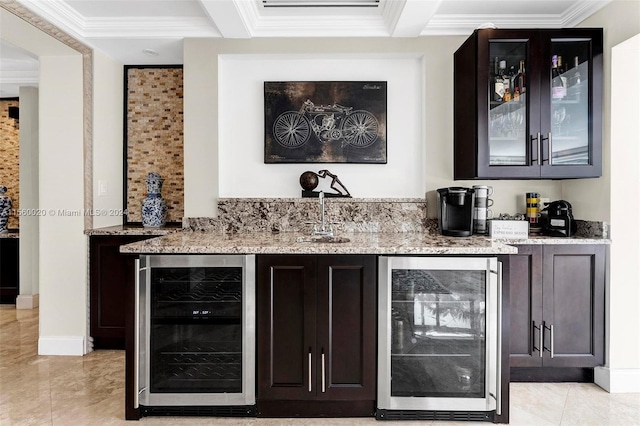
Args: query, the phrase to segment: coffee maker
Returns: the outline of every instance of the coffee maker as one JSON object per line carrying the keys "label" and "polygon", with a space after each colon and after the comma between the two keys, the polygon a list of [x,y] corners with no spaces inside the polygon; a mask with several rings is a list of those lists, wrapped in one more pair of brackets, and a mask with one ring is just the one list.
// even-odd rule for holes
{"label": "coffee maker", "polygon": [[442,235],[463,237],[472,235],[473,231],[473,212],[475,200],[475,190],[471,188],[457,187],[450,187],[437,189],[438,199],[438,210],[439,230]]}

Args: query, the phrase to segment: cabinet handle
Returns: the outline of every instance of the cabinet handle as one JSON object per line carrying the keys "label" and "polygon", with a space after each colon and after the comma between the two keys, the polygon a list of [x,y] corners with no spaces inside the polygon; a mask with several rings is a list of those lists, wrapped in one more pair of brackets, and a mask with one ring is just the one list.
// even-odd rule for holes
{"label": "cabinet handle", "polygon": [[134,408],[139,408],[139,368],[140,350],[139,331],[140,323],[139,302],[140,292],[139,294],[140,286],[140,262],[139,258],[134,260],[135,268],[136,272],[135,277],[135,287],[134,326],[134,359],[133,366],[134,372],[133,376],[134,386]]}
{"label": "cabinet handle", "polygon": [[537,156],[536,159],[531,158],[531,165],[533,165],[535,161],[538,165],[541,165],[541,147],[540,143],[541,139],[541,134],[538,132],[536,136],[531,135],[530,137],[532,148],[532,153],[534,148],[533,144],[534,140],[535,140],[537,152]]}
{"label": "cabinet handle", "polygon": [[544,350],[550,352],[550,356],[553,360],[554,356],[554,327],[552,323],[548,328],[543,320],[543,329],[549,330],[550,334],[550,348],[544,347]]}
{"label": "cabinet handle", "polygon": [[547,140],[548,142],[548,161],[549,165],[553,165],[552,152],[552,133],[550,132],[549,131]]}
{"label": "cabinet handle", "polygon": [[308,358],[308,391],[312,393],[312,357],[311,348],[309,349]]}
{"label": "cabinet handle", "polygon": [[[543,328],[539,326],[536,326],[536,325],[535,321],[532,322],[533,326],[533,336],[532,336],[534,341],[533,350],[539,352],[539,357],[543,358]],[[538,345],[536,348],[535,343],[535,330],[538,330]]]}
{"label": "cabinet handle", "polygon": [[325,383],[326,385],[325,374],[325,356],[323,348],[322,351],[321,357],[322,371],[322,392],[324,393],[326,390]]}

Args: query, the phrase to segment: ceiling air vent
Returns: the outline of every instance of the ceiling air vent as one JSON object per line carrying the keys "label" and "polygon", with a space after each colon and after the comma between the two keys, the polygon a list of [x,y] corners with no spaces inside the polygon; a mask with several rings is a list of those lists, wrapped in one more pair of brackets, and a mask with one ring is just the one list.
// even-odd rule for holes
{"label": "ceiling air vent", "polygon": [[380,4],[380,0],[305,0],[262,0],[263,7],[278,7],[295,8],[318,7],[378,7]]}

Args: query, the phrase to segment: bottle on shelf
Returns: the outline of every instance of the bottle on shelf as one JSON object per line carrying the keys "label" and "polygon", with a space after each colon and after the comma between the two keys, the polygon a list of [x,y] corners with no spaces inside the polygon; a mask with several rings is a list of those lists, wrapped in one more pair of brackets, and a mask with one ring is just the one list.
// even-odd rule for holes
{"label": "bottle on shelf", "polygon": [[517,75],[517,73],[515,69],[515,66],[511,65],[508,75],[509,75],[509,79],[510,83],[509,87],[511,92],[513,92],[515,88],[515,79]]}
{"label": "bottle on shelf", "polygon": [[565,65],[563,65],[563,60],[562,56],[558,55],[558,60],[557,64],[560,75],[560,79],[563,85],[563,98],[566,97],[566,91],[568,84],[568,80],[566,76],[565,75],[567,70],[566,69]]}
{"label": "bottle on shelf", "polygon": [[494,63],[494,70],[495,72],[493,85],[494,89],[493,94],[493,100],[498,102],[503,101],[503,97],[505,92],[504,77],[504,71],[502,67],[503,61],[499,61],[497,56]]}
{"label": "bottle on shelf", "polygon": [[520,99],[520,94],[519,87],[515,87],[514,92],[512,98],[512,99],[514,102],[518,102]]}
{"label": "bottle on shelf", "polygon": [[572,92],[572,97],[576,100],[580,100],[580,89],[581,77],[579,69],[579,57],[575,55],[574,60],[574,66],[572,69],[573,74],[569,77],[568,84],[568,89]]}
{"label": "bottle on shelf", "polygon": [[552,80],[551,89],[552,93],[551,94],[552,99],[556,99],[558,100],[564,98],[565,95],[564,88],[562,81],[560,77],[560,71],[558,67],[558,56],[553,54],[552,59],[552,63],[551,76]]}
{"label": "bottle on shelf", "polygon": [[526,81],[525,62],[524,60],[520,60],[519,66],[519,70],[514,80],[514,85],[513,83],[514,88],[519,87],[521,95],[522,93],[523,95],[526,91]]}
{"label": "bottle on shelf", "polygon": [[511,101],[511,94],[509,90],[509,88],[505,88],[505,92],[503,96],[503,100],[504,102],[508,102]]}
{"label": "bottle on shelf", "polygon": [[503,84],[505,89],[508,88],[510,89],[510,80],[507,71],[507,64],[506,60],[501,60],[499,66],[499,73],[502,75],[503,79]]}

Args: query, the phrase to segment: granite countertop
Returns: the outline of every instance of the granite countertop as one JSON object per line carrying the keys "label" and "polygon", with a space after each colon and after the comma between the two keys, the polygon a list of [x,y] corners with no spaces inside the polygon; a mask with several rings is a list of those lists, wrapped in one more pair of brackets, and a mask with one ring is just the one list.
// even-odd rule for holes
{"label": "granite countertop", "polygon": [[116,226],[105,227],[85,230],[84,233],[89,236],[102,235],[108,236],[111,235],[153,235],[160,236],[183,231],[181,225],[169,225],[158,228],[144,227],[141,225],[114,225]]}
{"label": "granite countertop", "polygon": [[0,233],[0,238],[5,239],[13,239],[11,238],[18,239],[19,237],[19,230],[17,229],[9,229],[7,230],[9,231]]}

